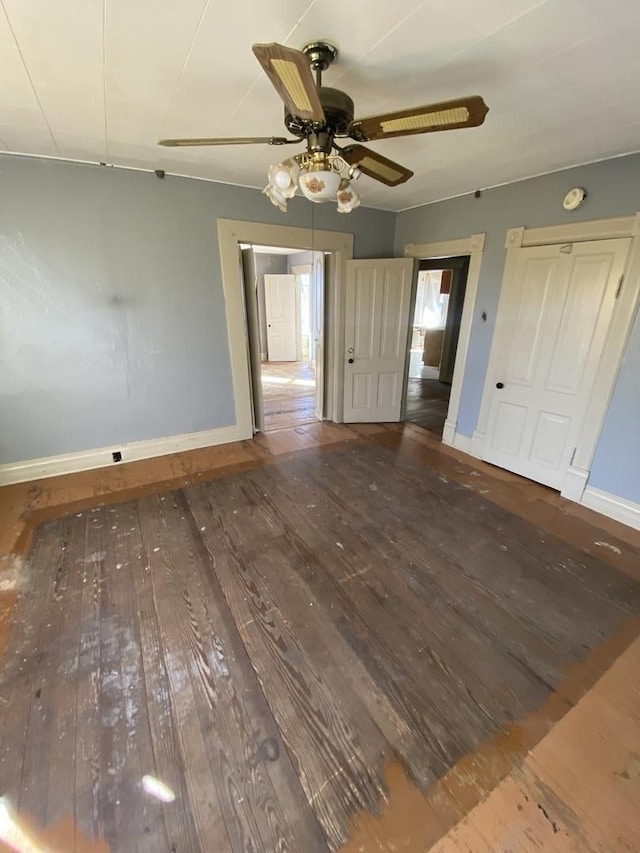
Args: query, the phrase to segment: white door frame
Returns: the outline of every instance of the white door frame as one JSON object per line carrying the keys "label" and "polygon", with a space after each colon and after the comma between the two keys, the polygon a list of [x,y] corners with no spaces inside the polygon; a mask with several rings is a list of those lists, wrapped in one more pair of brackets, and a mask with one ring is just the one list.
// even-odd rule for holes
{"label": "white door frame", "polygon": [[[297,360],[302,362],[302,342],[301,338],[302,334],[301,329],[301,297],[299,281],[299,276],[308,273],[310,277],[311,288],[313,288],[313,264],[304,264],[302,265],[296,265],[291,267],[291,274],[293,274],[296,280],[296,346]],[[311,348],[311,340],[310,342],[310,350]]]}
{"label": "white door frame", "polygon": [[520,249],[524,247],[627,237],[633,237],[624,273],[624,285],[616,302],[584,419],[582,432],[561,493],[563,497],[576,501],[581,501],[589,477],[591,465],[633,323],[640,293],[640,212],[632,216],[561,225],[532,228],[518,227],[507,230],[505,245],[507,250],[490,356],[486,373],[479,417],[471,442],[471,454],[481,459],[488,424],[492,391],[496,380],[499,354],[496,345],[501,336],[501,327],[506,321],[504,309],[509,284],[512,280]]}
{"label": "white door frame", "polygon": [[342,421],[343,401],[342,353],[344,346],[344,282],[346,278],[346,261],[353,257],[353,233],[318,231],[310,229],[225,219],[217,219],[224,296],[238,440],[251,438],[253,433],[248,353],[246,343],[245,309],[238,257],[238,247],[240,243],[289,247],[295,249],[328,252],[336,255],[336,279],[325,294],[328,309],[326,315],[330,320],[325,331],[325,340],[327,344],[327,386],[326,413],[329,420]]}
{"label": "white door frame", "polygon": [[469,256],[469,266],[462,314],[448,409],[442,437],[443,444],[453,446],[468,350],[485,240],[485,233],[480,233],[463,238],[431,243],[415,244],[406,244],[404,248],[404,256],[427,260],[463,256]]}

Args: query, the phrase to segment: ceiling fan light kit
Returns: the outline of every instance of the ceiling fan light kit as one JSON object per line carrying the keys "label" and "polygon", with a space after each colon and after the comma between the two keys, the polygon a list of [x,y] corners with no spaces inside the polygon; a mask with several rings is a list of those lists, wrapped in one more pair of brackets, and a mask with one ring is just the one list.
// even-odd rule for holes
{"label": "ceiling fan light kit", "polygon": [[[412,178],[413,172],[360,143],[423,133],[478,126],[484,122],[488,109],[482,98],[477,95],[356,120],[352,98],[342,91],[322,86],[322,74],[338,56],[337,48],[324,42],[312,42],[299,51],[277,43],[253,45],[253,52],[285,105],[285,127],[296,138],[266,137],[163,139],[158,144],[174,147],[259,143],[273,145],[285,145],[305,142],[307,150],[268,168],[268,185],[263,191],[276,207],[286,213],[288,199],[294,196],[298,188],[312,202],[336,201],[338,212],[349,213],[360,204],[360,197],[351,184],[362,173],[392,188]],[[357,143],[342,148],[335,143],[336,138],[349,138]]]}
{"label": "ceiling fan light kit", "polygon": [[336,201],[339,212],[349,212],[360,204],[360,198],[349,182],[357,178],[360,170],[349,166],[342,156],[320,152],[305,152],[288,159],[279,164],[270,166],[268,172],[269,182],[263,191],[278,208],[286,212],[288,199],[294,196],[298,187],[307,199],[316,203]]}

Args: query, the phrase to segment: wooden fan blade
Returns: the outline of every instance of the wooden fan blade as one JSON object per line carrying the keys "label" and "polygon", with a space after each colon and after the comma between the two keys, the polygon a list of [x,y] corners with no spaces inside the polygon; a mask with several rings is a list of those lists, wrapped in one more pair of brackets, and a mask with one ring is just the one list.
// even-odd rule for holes
{"label": "wooden fan blade", "polygon": [[325,117],[308,59],[302,52],[276,43],[252,45],[252,50],[280,96],[292,114],[302,119],[325,124]]}
{"label": "wooden fan blade", "polygon": [[407,181],[414,173],[397,163],[362,145],[352,145],[340,150],[340,155],[349,165],[358,166],[363,173],[389,186],[396,186]]}
{"label": "wooden fan blade", "polygon": [[157,144],[168,147],[185,147],[208,146],[235,145],[264,144],[277,146],[295,143],[300,143],[301,139],[288,139],[280,137],[231,137],[227,138],[195,138],[173,139],[161,139]]}
{"label": "wooden fan blade", "polygon": [[479,126],[484,122],[488,109],[482,97],[475,95],[459,99],[438,103],[352,121],[348,133],[356,141],[365,141],[460,128]]}

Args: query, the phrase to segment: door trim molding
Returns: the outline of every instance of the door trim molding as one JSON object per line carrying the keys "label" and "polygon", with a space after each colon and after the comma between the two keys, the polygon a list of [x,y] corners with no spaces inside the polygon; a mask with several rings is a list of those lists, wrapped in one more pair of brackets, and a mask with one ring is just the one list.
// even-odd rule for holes
{"label": "door trim molding", "polygon": [[614,308],[585,416],[583,430],[575,451],[573,462],[568,471],[561,494],[570,500],[582,501],[593,458],[615,386],[620,367],[632,329],[640,294],[640,212],[632,216],[536,228],[517,227],[507,230],[505,240],[506,256],[491,348],[477,424],[472,437],[474,455],[482,456],[488,423],[492,389],[496,377],[497,359],[496,341],[500,338],[501,325],[505,322],[504,310],[508,295],[508,282],[512,280],[520,249],[526,247],[572,242],[594,241],[621,238],[632,238],[624,269],[624,285]]}
{"label": "door trim molding", "polygon": [[430,243],[414,244],[406,244],[404,248],[404,256],[422,259],[434,259],[459,256],[469,256],[469,266],[462,314],[448,409],[442,439],[444,444],[454,446],[459,408],[475,306],[486,234],[478,233],[468,237]]}
{"label": "door trim molding", "polygon": [[328,388],[327,401],[327,416],[330,420],[341,421],[343,379],[338,368],[343,363],[338,354],[343,350],[344,284],[346,272],[346,261],[353,256],[353,234],[342,232],[318,231],[310,229],[219,218],[217,224],[224,297],[237,429],[240,439],[247,439],[253,436],[249,374],[249,361],[246,343],[244,302],[238,257],[238,244],[243,243],[262,245],[284,246],[305,251],[311,250],[336,253],[336,283],[325,294],[329,302],[327,315],[331,320],[326,331]]}
{"label": "door trim molding", "polygon": [[[296,349],[297,361],[303,361],[302,342],[301,292],[298,279],[299,276],[308,273],[310,277],[310,281],[313,274],[313,264],[291,266],[290,273],[294,275],[296,295]],[[311,349],[311,336],[310,334],[309,349]]]}
{"label": "door trim molding", "polygon": [[506,239],[505,248],[510,248],[514,246],[525,247],[570,242],[580,242],[594,240],[612,239],[624,237],[637,236],[637,215],[548,226],[528,228],[513,228],[508,230]]}

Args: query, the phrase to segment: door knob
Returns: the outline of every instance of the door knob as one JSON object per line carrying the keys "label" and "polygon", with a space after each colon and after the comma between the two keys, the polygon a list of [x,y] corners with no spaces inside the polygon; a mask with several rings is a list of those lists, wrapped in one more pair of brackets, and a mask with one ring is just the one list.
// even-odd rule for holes
{"label": "door knob", "polygon": [[348,361],[349,365],[350,364],[354,363],[354,358],[349,358]]}
{"label": "door knob", "polygon": [[505,388],[504,387],[504,383],[502,382],[497,382],[496,384],[496,388],[499,389]]}

